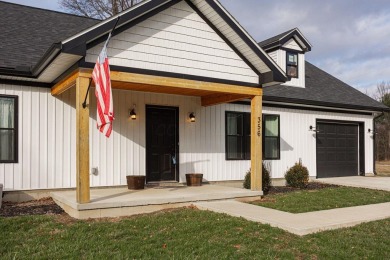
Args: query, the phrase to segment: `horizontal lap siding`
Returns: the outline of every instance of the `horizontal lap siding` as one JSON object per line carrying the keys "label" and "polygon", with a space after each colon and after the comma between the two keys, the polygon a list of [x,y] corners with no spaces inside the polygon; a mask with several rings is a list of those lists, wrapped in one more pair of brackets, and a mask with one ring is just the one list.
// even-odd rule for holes
{"label": "horizontal lap siding", "polygon": [[301,159],[304,165],[308,167],[310,176],[316,177],[316,136],[314,132],[309,131],[309,126],[316,126],[316,119],[325,119],[347,121],[360,121],[365,123],[364,135],[365,141],[365,173],[373,173],[373,137],[368,133],[368,129],[372,127],[372,116],[370,116],[336,113],[301,110],[296,110],[280,108],[274,108],[263,106],[263,113],[274,114],[280,115],[281,155],[281,160],[272,160],[266,161],[267,166],[269,167],[273,178],[283,178],[285,171]]}
{"label": "horizontal lap siding", "polygon": [[[108,55],[110,58],[110,64],[127,67],[200,76],[253,83],[258,83],[259,79],[257,74],[234,52],[202,18],[183,1],[156,15],[113,37],[108,46]],[[103,42],[87,51],[86,61],[91,62],[95,62],[97,56],[101,50]]]}
{"label": "horizontal lap siding", "polygon": [[293,39],[291,39],[283,45],[284,48],[285,46],[285,48],[299,51],[303,51],[296,41]]}

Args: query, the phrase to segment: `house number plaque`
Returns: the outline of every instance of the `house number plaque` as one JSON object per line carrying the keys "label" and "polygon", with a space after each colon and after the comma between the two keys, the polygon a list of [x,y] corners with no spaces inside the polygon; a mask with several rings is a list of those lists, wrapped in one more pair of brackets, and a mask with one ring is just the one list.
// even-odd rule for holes
{"label": "house number plaque", "polygon": [[258,137],[262,136],[261,135],[261,117],[258,117],[257,132]]}

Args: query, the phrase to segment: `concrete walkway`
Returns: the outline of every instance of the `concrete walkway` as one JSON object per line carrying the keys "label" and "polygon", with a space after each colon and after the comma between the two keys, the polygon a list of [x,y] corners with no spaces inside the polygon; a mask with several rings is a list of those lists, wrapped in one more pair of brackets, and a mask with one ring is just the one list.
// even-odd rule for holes
{"label": "concrete walkway", "polygon": [[349,227],[365,222],[373,221],[388,218],[390,218],[390,203],[385,203],[337,209],[295,214],[245,203],[232,200],[223,200],[225,201],[203,202],[194,203],[200,209],[223,213],[237,217],[242,217],[248,220],[258,222],[280,228],[297,235],[301,236],[322,231],[327,230]]}
{"label": "concrete walkway", "polygon": [[327,178],[323,178],[317,179],[314,181],[337,185],[355,187],[372,189],[390,191],[390,177],[381,177],[375,176],[371,177],[357,176],[353,176],[351,177],[347,177]]}

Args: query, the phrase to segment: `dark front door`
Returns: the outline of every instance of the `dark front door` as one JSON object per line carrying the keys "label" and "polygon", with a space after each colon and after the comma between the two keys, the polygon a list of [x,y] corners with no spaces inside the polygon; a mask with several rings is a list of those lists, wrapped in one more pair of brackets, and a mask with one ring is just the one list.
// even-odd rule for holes
{"label": "dark front door", "polygon": [[317,122],[317,130],[320,130],[317,134],[317,177],[320,178],[332,177],[351,176],[356,176],[359,172],[359,152],[358,154],[359,146],[359,134],[358,124],[329,123],[321,122]]}
{"label": "dark front door", "polygon": [[179,174],[178,169],[178,108],[174,107],[148,106],[146,108],[146,172],[147,182],[162,181],[178,181]]}

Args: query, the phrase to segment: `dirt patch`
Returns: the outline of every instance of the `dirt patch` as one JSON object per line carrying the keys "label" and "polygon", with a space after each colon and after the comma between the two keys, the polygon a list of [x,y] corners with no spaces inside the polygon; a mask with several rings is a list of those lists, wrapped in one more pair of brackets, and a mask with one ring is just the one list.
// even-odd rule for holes
{"label": "dirt patch", "polygon": [[376,166],[376,172],[378,176],[381,176],[390,177],[390,161],[376,161],[375,168]]}
{"label": "dirt patch", "polygon": [[60,215],[64,213],[61,207],[60,207],[50,198],[43,198],[43,199],[25,202],[18,203],[10,202],[3,202],[2,206],[0,210],[0,216],[3,217],[25,216],[28,215]]}
{"label": "dirt patch", "polygon": [[316,182],[309,182],[308,186],[304,189],[295,188],[291,187],[281,186],[272,186],[267,194],[276,194],[293,192],[301,190],[317,190],[327,188],[335,187],[339,187],[338,185],[328,184]]}

